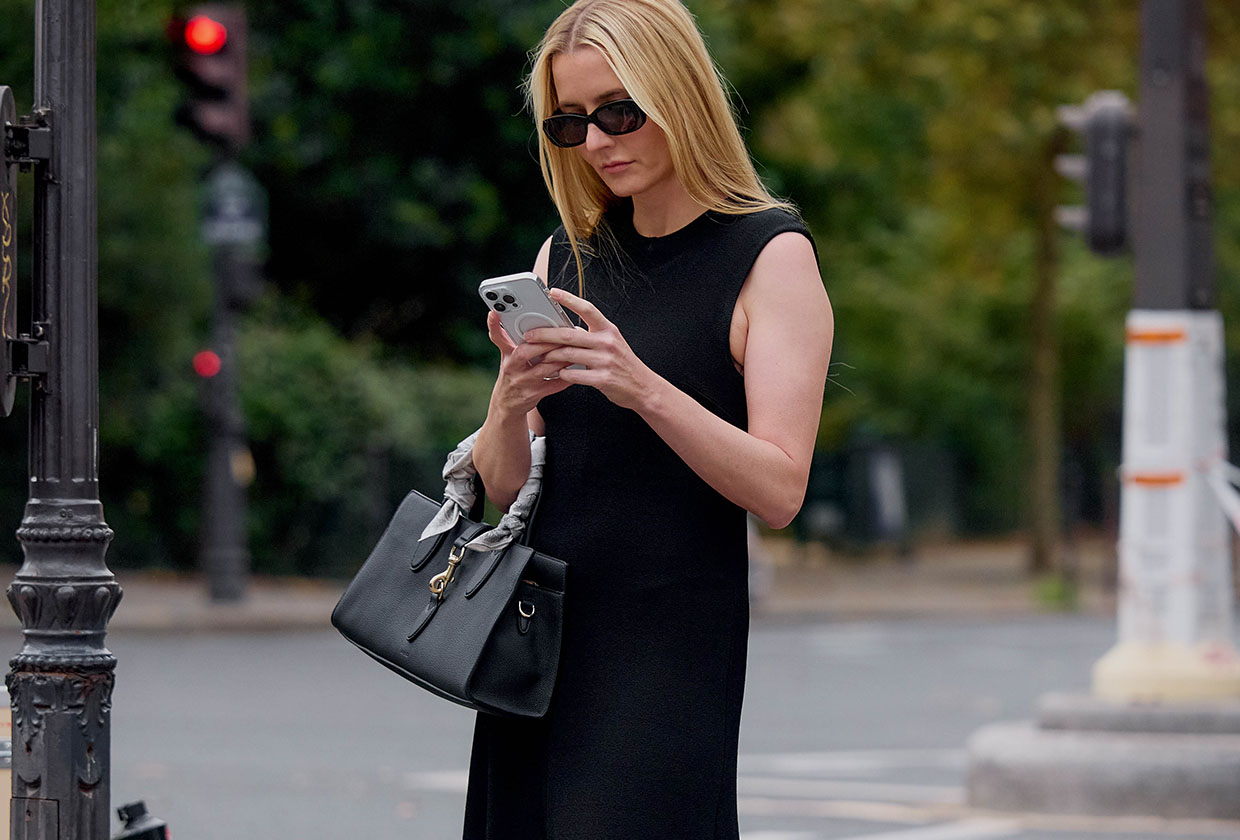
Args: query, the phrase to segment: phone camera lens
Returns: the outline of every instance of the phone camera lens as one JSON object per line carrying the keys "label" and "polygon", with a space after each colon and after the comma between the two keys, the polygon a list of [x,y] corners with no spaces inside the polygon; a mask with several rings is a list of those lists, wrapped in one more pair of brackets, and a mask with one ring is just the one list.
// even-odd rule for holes
{"label": "phone camera lens", "polygon": [[504,302],[510,304],[515,303],[515,297],[509,294],[503,296]]}
{"label": "phone camera lens", "polygon": [[495,303],[494,306],[495,311],[502,312],[506,310],[506,306],[501,303]]}
{"label": "phone camera lens", "polygon": [[486,300],[494,301],[498,299],[498,295],[494,292],[489,291],[485,293]]}

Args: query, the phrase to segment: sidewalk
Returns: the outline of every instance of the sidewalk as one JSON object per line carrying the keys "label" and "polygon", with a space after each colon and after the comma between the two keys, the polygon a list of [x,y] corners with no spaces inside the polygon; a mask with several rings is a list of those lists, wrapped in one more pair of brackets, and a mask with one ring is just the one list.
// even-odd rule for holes
{"label": "sidewalk", "polygon": [[[1019,541],[949,543],[920,547],[910,562],[881,557],[863,559],[835,557],[820,545],[802,545],[778,536],[762,543],[770,559],[766,590],[754,600],[754,621],[814,618],[843,621],[901,618],[967,618],[1032,615],[1049,610],[1036,602],[1035,584],[1024,573],[1026,549]],[[244,600],[234,604],[213,604],[207,599],[205,583],[200,576],[121,570],[115,573],[125,595],[109,626],[110,631],[171,632],[306,630],[330,628],[329,616],[346,582],[290,578],[254,577]],[[1105,584],[1112,548],[1097,539],[1080,546],[1081,588],[1078,609],[1093,614],[1114,615],[1115,599]],[[12,610],[0,610],[0,629],[21,629]],[[0,580],[11,581],[17,569],[0,565]]]}
{"label": "sidewalk", "polygon": [[[756,599],[755,617],[816,615],[836,620],[861,620],[887,618],[958,618],[1032,615],[1055,611],[1055,606],[1039,602],[1037,582],[1027,575],[1028,546],[1021,540],[950,542],[919,546],[908,561],[894,556],[857,558],[835,556],[819,544],[800,544],[788,539],[769,539],[763,542],[771,557],[772,574],[767,596]],[[1089,538],[1076,545],[1079,587],[1076,610],[1089,614],[1114,615],[1116,607],[1114,543],[1102,538]]]}

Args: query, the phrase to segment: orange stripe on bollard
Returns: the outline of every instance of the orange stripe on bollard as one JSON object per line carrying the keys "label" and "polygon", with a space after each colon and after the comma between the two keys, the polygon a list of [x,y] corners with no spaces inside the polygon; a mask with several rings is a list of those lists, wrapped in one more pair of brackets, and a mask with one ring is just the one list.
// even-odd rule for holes
{"label": "orange stripe on bollard", "polygon": [[1186,340],[1187,334],[1184,329],[1145,330],[1135,329],[1127,329],[1126,334],[1126,341],[1130,343],[1178,343]]}
{"label": "orange stripe on bollard", "polygon": [[1146,487],[1168,487],[1183,484],[1185,480],[1184,474],[1180,472],[1171,472],[1167,473],[1135,473],[1125,477],[1127,482]]}

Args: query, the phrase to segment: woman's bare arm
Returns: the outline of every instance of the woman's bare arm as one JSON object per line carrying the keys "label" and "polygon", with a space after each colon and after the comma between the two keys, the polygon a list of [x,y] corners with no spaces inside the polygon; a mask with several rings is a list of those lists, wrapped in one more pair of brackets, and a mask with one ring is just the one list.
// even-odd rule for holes
{"label": "woman's bare arm", "polygon": [[744,376],[748,418],[748,432],[728,423],[646,367],[628,347],[618,330],[587,302],[561,290],[552,291],[556,299],[579,314],[590,328],[589,333],[558,329],[537,330],[530,334],[541,342],[561,345],[545,355],[547,360],[566,365],[582,362],[588,370],[561,370],[560,379],[598,388],[616,404],[635,410],[700,477],[726,497],[778,529],[790,523],[803,502],[820,415],[833,335],[833,317],[809,240],[797,233],[776,236],[758,256],[739,299],[748,325],[744,356]]}
{"label": "woman's bare arm", "polygon": [[[514,345],[500,326],[498,316],[491,312],[488,316],[488,334],[501,352],[500,370],[492,393],[487,416],[476,441],[473,454],[475,465],[483,480],[487,495],[501,510],[507,510],[528,478],[530,465],[529,432],[544,434],[543,421],[535,406],[542,397],[565,389],[568,383],[543,379],[558,372],[562,365],[529,363],[539,354],[538,346]],[[550,237],[541,248],[533,271],[544,281],[548,273]]]}

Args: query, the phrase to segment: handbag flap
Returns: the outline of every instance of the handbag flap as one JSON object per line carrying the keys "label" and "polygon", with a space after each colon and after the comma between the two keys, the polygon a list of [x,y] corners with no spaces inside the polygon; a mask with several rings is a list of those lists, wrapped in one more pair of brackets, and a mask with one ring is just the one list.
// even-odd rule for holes
{"label": "handbag flap", "polygon": [[[467,598],[464,582],[471,579],[476,571],[469,567],[478,561],[488,559],[488,555],[467,551],[457,573],[458,579],[448,587],[433,616],[403,654],[406,659],[416,659],[421,672],[427,680],[451,690],[459,696],[466,696],[469,679],[493,626],[508,606],[520,581],[530,548],[512,544],[503,552],[491,552],[503,555],[490,572],[485,586],[479,588],[472,597]],[[427,602],[419,598],[417,614],[419,619]]]}

